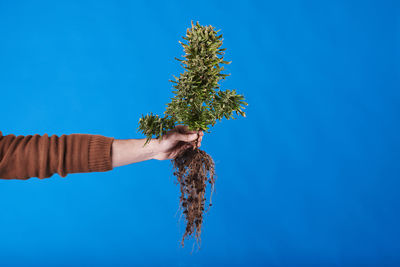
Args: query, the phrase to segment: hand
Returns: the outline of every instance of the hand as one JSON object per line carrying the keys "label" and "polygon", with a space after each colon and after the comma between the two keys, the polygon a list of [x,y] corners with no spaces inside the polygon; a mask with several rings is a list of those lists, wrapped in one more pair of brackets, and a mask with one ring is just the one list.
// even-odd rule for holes
{"label": "hand", "polygon": [[[167,132],[167,134],[163,136],[162,140],[156,139],[151,140],[153,148],[155,152],[155,156],[153,156],[153,159],[162,160],[173,159],[177,156],[183,151],[190,148],[200,147],[203,135],[204,135],[203,131],[189,131],[187,126],[181,125],[177,125],[174,129]],[[198,143],[195,142],[198,137]]]}
{"label": "hand", "polygon": [[[121,166],[152,159],[162,160],[173,159],[177,156],[184,150],[190,148],[200,147],[204,133],[201,131],[188,131],[188,126],[178,125],[172,130],[171,130],[164,135],[162,140],[156,139],[151,139],[149,143],[145,147],[144,144],[147,138],[139,139],[114,139],[112,146],[112,166],[115,167]],[[194,141],[198,138],[198,142]]]}

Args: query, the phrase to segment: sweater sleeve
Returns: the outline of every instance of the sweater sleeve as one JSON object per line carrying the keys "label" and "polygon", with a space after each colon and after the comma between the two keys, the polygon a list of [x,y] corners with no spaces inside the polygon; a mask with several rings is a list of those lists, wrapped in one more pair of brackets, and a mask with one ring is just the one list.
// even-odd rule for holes
{"label": "sweater sleeve", "polygon": [[21,179],[25,180],[33,177],[37,177],[41,179],[51,177],[54,173],[58,173],[61,177],[65,177],[70,173],[103,172],[112,170],[112,145],[114,138],[100,135],[80,134],[60,135],[62,136],[52,135],[50,138],[46,133],[42,136],[38,135],[16,136],[13,134],[3,136],[0,131],[0,179]]}

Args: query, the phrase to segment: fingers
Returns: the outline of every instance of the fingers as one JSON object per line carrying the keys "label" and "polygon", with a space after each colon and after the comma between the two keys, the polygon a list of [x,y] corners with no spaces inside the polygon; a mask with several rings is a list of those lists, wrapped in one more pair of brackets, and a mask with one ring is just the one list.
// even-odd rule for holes
{"label": "fingers", "polygon": [[174,136],[175,139],[179,141],[190,142],[194,141],[196,140],[198,136],[197,133],[183,134],[179,133],[175,133]]}
{"label": "fingers", "polygon": [[192,144],[188,143],[186,143],[186,144],[182,146],[182,147],[177,154],[178,155],[185,150],[190,148],[191,146],[192,148]]}
{"label": "fingers", "polygon": [[189,127],[185,125],[177,125],[175,128],[175,130],[179,133],[183,133],[181,134],[188,133],[196,133],[196,131],[189,131]]}
{"label": "fingers", "polygon": [[196,140],[194,143],[193,141],[193,145],[199,147],[201,146],[201,142],[203,139],[204,134],[203,131],[199,131],[199,139],[198,139],[196,144]]}
{"label": "fingers", "polygon": [[174,130],[173,136],[176,140],[190,143],[195,147],[199,147],[201,146],[201,142],[204,135],[204,131],[190,131],[188,130],[188,126],[184,125],[177,125]]}
{"label": "fingers", "polygon": [[168,158],[170,159],[174,159],[175,158],[186,150],[190,148],[191,146],[192,148],[192,144],[190,143],[183,143],[175,149],[169,156]]}

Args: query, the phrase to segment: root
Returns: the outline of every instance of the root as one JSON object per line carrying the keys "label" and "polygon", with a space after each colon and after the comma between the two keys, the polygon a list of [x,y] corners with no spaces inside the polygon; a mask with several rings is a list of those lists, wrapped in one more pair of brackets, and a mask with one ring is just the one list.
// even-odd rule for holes
{"label": "root", "polygon": [[211,198],[214,187],[215,179],[215,165],[213,159],[204,151],[197,148],[189,148],[172,160],[174,170],[174,174],[177,178],[177,181],[180,185],[181,196],[180,197],[180,206],[183,210],[186,221],[186,228],[181,243],[182,247],[184,247],[184,240],[194,234],[197,243],[200,248],[201,238],[200,239],[205,202],[205,195],[207,183],[211,184],[212,189],[211,191],[210,202],[207,211],[211,205]]}

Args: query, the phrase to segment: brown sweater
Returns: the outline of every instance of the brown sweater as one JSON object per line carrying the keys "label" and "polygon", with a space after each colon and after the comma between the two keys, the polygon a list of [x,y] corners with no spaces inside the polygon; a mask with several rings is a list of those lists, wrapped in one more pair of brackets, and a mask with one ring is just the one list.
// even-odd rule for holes
{"label": "brown sweater", "polygon": [[41,179],[51,177],[54,173],[58,173],[62,178],[71,173],[102,172],[112,170],[112,143],[114,138],[100,135],[78,134],[63,135],[59,137],[55,134],[50,137],[46,134],[42,136],[38,135],[16,136],[13,134],[3,136],[0,130],[0,179],[28,179],[32,177],[37,177]]}

